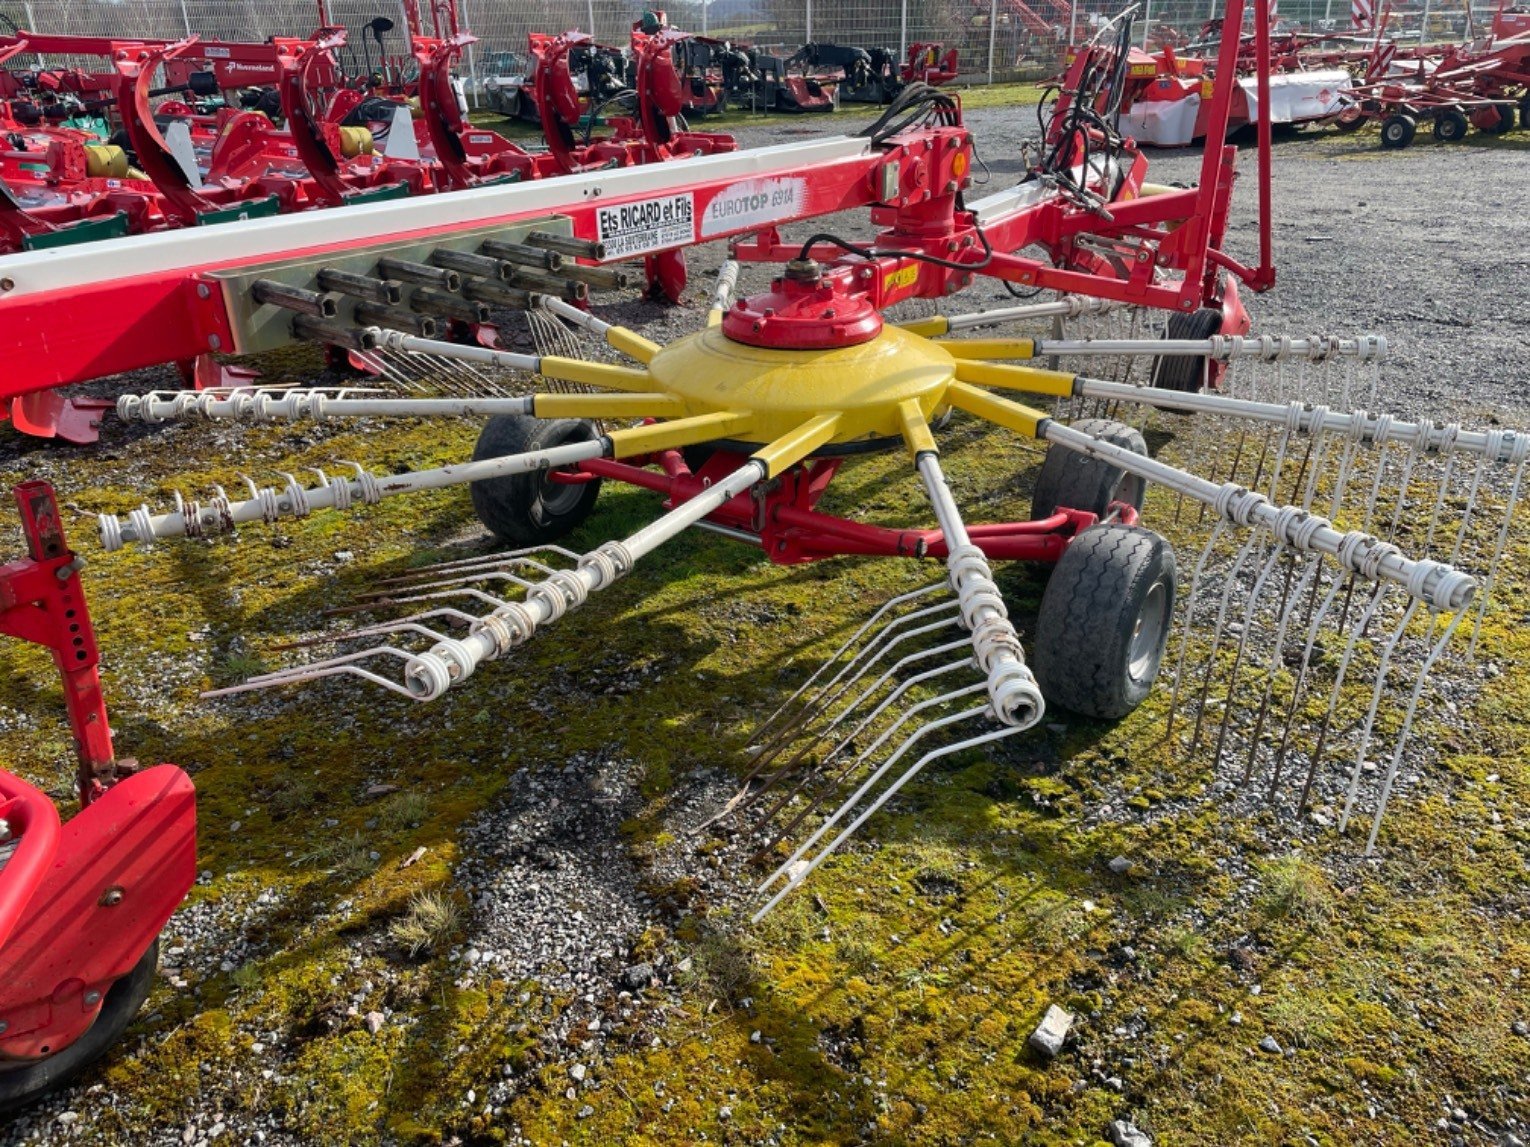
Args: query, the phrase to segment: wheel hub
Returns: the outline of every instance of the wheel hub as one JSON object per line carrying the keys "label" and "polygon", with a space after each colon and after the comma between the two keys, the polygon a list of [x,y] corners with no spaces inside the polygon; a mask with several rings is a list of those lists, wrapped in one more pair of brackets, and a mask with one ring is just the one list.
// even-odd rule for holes
{"label": "wheel hub", "polygon": [[837,284],[822,277],[815,262],[803,260],[791,263],[769,292],[743,300],[725,314],[721,323],[665,346],[647,366],[661,390],[682,400],[690,414],[726,411],[752,414],[756,418],[755,441],[769,440],[823,411],[839,412],[841,425],[831,442],[838,445],[900,435],[899,405],[913,399],[926,419],[933,416],[955,375],[956,359],[938,343],[884,323],[865,297],[847,293]]}

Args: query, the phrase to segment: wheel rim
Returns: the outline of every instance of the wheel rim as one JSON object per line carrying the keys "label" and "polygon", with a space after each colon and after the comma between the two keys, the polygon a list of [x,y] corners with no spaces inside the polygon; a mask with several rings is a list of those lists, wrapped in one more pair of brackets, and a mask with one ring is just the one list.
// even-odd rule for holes
{"label": "wheel rim", "polygon": [[1160,579],[1151,586],[1136,620],[1129,651],[1128,674],[1137,683],[1150,677],[1158,657],[1167,616],[1168,593],[1164,584]]}
{"label": "wheel rim", "polygon": [[584,483],[563,482],[555,481],[550,474],[542,479],[539,499],[544,512],[551,516],[559,516],[573,511],[578,505],[583,495]]}

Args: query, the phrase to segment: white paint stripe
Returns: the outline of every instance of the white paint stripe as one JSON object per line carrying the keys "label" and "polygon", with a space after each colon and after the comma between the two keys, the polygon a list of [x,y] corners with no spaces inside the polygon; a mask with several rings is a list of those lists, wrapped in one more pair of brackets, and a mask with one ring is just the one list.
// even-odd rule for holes
{"label": "white paint stripe", "polygon": [[213,229],[191,228],[0,257],[0,272],[15,284],[0,303],[24,296],[179,269],[189,270],[212,263],[278,257],[284,252],[372,239],[431,228],[461,228],[502,216],[547,213],[579,207],[598,198],[606,201],[709,182],[802,171],[817,165],[872,154],[873,144],[860,137],[834,137],[812,143],[798,142],[719,155],[440,194],[217,225]]}

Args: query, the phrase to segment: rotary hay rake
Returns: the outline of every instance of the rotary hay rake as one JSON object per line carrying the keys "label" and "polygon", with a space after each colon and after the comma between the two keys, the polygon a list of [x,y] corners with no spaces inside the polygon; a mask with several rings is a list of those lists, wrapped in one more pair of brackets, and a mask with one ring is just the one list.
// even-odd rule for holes
{"label": "rotary hay rake", "polygon": [[[107,548],[356,506],[419,490],[468,483],[481,521],[517,548],[410,570],[332,613],[372,617],[293,644],[339,651],[208,693],[209,698],[339,677],[359,678],[420,702],[437,698],[579,607],[691,526],[758,544],[777,563],[874,553],[944,561],[945,579],[886,604],[754,732],[747,780],[716,821],[754,817],[753,838],[775,867],[759,888],[758,920],[839,848],[926,766],[1034,728],[1049,704],[1092,718],[1119,719],[1145,700],[1163,664],[1170,666],[1169,743],[1212,753],[1222,775],[1285,806],[1334,801],[1342,830],[1369,805],[1367,851],[1373,848],[1434,668],[1463,627],[1475,636],[1516,512],[1530,436],[1351,410],[1378,401],[1383,338],[1155,338],[1139,313],[1074,299],[892,324],[834,288],[814,262],[795,260],[765,294],[732,302],[735,265],[725,268],[708,327],[664,347],[553,298],[540,301],[544,330],[562,321],[626,354],[636,365],[468,348],[395,333],[382,335],[387,375],[414,388],[431,378],[475,390],[472,398],[306,390],[124,396],[117,409],[127,421],[489,417],[472,462],[404,474],[333,476],[194,503],[178,498],[175,512],[101,518]],[[942,469],[940,439],[948,410],[1045,444],[1030,522],[968,525]],[[937,528],[890,530],[831,517],[812,508],[849,451],[905,447]],[[601,480],[626,480],[666,494],[668,510],[640,531],[580,554],[556,544],[589,514]],[[989,559],[1053,561],[1027,658]],[[962,337],[973,328],[1050,318],[1061,324],[1108,323],[1140,337]],[[1149,484],[1172,496],[1171,543],[1139,520]],[[1143,433],[1162,439],[1183,467],[1147,456]],[[535,375],[566,388],[513,397]],[[1051,412],[1021,403],[1021,394],[1051,399]],[[1037,360],[1080,365],[1078,371],[1039,368]]]}
{"label": "rotary hay rake", "polygon": [[[1228,769],[1287,804],[1321,797],[1379,817],[1403,768],[1410,729],[1433,713],[1424,683],[1489,587],[1515,515],[1527,438],[1344,411],[1379,402],[1379,339],[1249,339],[1237,286],[1270,287],[1269,122],[1261,122],[1259,263],[1245,267],[1224,250],[1235,152],[1208,149],[1196,189],[1149,185],[1142,154],[1107,121],[1113,65],[1104,38],[1076,59],[1040,160],[1015,187],[965,203],[977,156],[954,99],[913,86],[862,134],[359,206],[7,256],[0,270],[0,334],[11,350],[0,396],[27,396],[123,370],[226,352],[256,354],[310,338],[372,377],[364,388],[210,390],[122,397],[124,420],[488,419],[473,460],[397,475],[364,468],[280,484],[100,521],[106,549],[363,506],[410,492],[469,484],[480,519],[512,549],[411,571],[335,612],[349,619],[297,643],[323,652],[222,693],[356,677],[421,702],[443,695],[596,596],[691,526],[750,542],[779,565],[844,555],[945,561],[945,580],[890,607],[757,734],[752,777],[722,814],[731,833],[748,813],[771,874],[757,904],[767,912],[934,761],[994,745],[1035,726],[1047,704],[1110,720],[1143,702],[1165,662],[1175,670],[1174,740],[1217,752]],[[663,346],[585,311],[582,303],[625,277],[611,262],[640,258],[677,288],[687,247],[728,240],[738,260],[787,264],[769,289],[735,301],[738,267],[725,264],[707,329]],[[1029,520],[969,526],[942,464],[954,434],[992,424],[1047,448]],[[905,447],[934,523],[897,530],[831,515],[818,508],[831,479],[864,451]],[[565,544],[611,480],[637,485],[666,498],[665,513],[630,536],[581,553]],[[982,275],[1062,297],[986,312],[886,321],[894,306],[955,296]],[[1015,628],[991,561],[1053,563],[1034,633]],[[881,234],[866,248],[822,232],[788,244],[780,227],[867,206]],[[1178,500],[1161,537],[1139,521],[1149,483]],[[20,903],[40,885],[13,862],[0,869],[0,893]],[[528,323],[537,354],[495,349],[506,320]],[[966,337],[984,327],[1050,319],[1051,333]],[[113,935],[117,968],[144,957],[141,937]],[[1213,109],[1224,126],[1231,98],[1220,88]],[[61,949],[60,975],[83,954]],[[1193,636],[1171,644],[1176,618]]]}

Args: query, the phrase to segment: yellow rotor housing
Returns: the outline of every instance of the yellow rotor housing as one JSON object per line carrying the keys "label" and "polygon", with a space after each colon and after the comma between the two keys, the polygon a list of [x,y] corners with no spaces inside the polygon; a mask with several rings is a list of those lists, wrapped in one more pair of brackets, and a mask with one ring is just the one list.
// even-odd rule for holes
{"label": "yellow rotor housing", "polygon": [[836,432],[826,445],[839,446],[882,439],[901,440],[909,402],[916,404],[925,419],[933,418],[956,374],[956,359],[938,344],[889,325],[868,342],[841,348],[805,351],[755,347],[729,339],[719,327],[710,327],[662,348],[648,364],[648,372],[660,390],[680,400],[689,416],[725,411],[748,411],[753,417],[749,441],[769,442],[827,411],[839,414]]}

